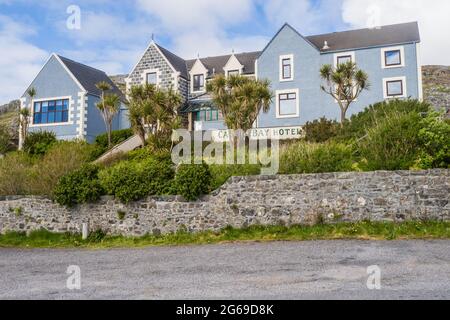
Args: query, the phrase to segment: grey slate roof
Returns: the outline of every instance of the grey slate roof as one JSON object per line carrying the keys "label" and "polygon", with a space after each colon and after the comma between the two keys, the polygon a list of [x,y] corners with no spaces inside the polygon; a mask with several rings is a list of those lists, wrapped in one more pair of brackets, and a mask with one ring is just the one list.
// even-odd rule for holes
{"label": "grey slate roof", "polygon": [[161,46],[155,43],[156,45],[175,69],[176,71],[180,72],[180,75],[186,79],[189,79],[189,76],[188,71],[186,67],[186,61],[168,50]]}
{"label": "grey slate roof", "polygon": [[420,36],[418,22],[410,22],[412,23],[407,23],[383,26],[379,28],[369,29],[363,29],[331,33],[306,37],[310,42],[318,48],[318,50],[323,51],[324,42],[327,41],[330,49],[325,51],[336,51],[363,48],[390,45],[409,43],[420,42]]}
{"label": "grey slate roof", "polygon": [[[209,76],[212,76],[214,72],[217,74],[223,74],[224,70],[223,69],[232,55],[230,54],[228,55],[216,56],[212,57],[200,58],[201,61],[208,70],[209,72]],[[234,55],[238,60],[244,67],[243,74],[255,74],[255,62],[261,52],[253,52],[239,53]],[[187,66],[188,70],[191,70],[197,60],[198,59],[187,60]]]}
{"label": "grey slate roof", "polygon": [[58,55],[61,60],[80,83],[88,93],[97,96],[101,96],[101,90],[97,89],[96,84],[103,81],[109,83],[112,88],[111,92],[117,94],[124,100],[123,94],[109,77],[102,71],[88,66]]}

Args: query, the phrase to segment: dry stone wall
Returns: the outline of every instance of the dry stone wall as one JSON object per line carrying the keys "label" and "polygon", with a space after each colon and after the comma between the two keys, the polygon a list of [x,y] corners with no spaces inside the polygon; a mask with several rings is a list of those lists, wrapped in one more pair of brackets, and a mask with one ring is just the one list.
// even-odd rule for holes
{"label": "dry stone wall", "polygon": [[83,223],[89,223],[91,230],[101,229],[111,234],[133,236],[171,233],[183,228],[193,232],[208,230],[218,230],[228,226],[241,227],[253,225],[278,225],[312,224],[323,220],[328,223],[343,222],[355,222],[364,220],[379,221],[433,220],[450,221],[450,170],[434,170],[415,172],[406,171],[394,172],[348,173],[303,175],[237,177],[233,178],[220,189],[196,202],[186,202],[178,197],[153,197],[146,200],[125,205],[107,196],[97,203],[80,206],[70,209],[59,206],[48,199],[36,197],[8,197],[0,198],[0,233],[11,231],[20,231],[27,232],[44,228],[53,232],[70,232],[79,233]]}

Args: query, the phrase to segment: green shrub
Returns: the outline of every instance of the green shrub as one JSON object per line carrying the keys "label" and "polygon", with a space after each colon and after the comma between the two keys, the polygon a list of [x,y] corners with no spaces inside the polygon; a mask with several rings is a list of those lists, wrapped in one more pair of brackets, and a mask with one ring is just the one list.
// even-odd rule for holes
{"label": "green shrub", "polygon": [[359,141],[358,148],[363,161],[362,163],[366,170],[408,170],[412,167],[419,156],[421,144],[418,133],[421,129],[422,116],[415,112],[406,113],[392,112],[388,116],[383,119],[367,130],[367,136]]}
{"label": "green shrub", "polygon": [[400,114],[411,113],[420,114],[429,112],[431,109],[430,104],[416,100],[392,100],[394,101],[382,102],[367,107],[363,112],[353,115],[350,120],[345,123],[343,128],[339,130],[337,139],[340,141],[356,140],[365,137],[369,129],[384,119],[391,117],[391,114]]}
{"label": "green shrub", "polygon": [[340,125],[335,121],[329,120],[325,118],[321,118],[320,120],[315,120],[312,122],[307,122],[304,128],[306,134],[305,139],[307,142],[318,143],[325,142],[336,136]]}
{"label": "green shrub", "polygon": [[352,148],[344,144],[331,141],[326,143],[318,144],[309,143],[301,141],[291,145],[281,151],[280,162],[280,174],[287,174],[321,173],[330,172],[338,172],[353,171],[353,166],[354,162]]}
{"label": "green shrub", "polygon": [[175,187],[177,194],[182,196],[189,201],[193,201],[199,198],[203,194],[207,194],[210,190],[212,180],[211,173],[208,166],[204,163],[200,165],[180,165],[177,171],[175,182]]}
{"label": "green shrub", "polygon": [[166,193],[174,177],[174,171],[170,162],[166,161],[159,161],[150,158],[141,162],[135,161],[124,161],[111,168],[103,170],[100,174],[101,184],[110,195],[113,195],[121,201],[125,203],[142,199],[150,195],[158,195]]}
{"label": "green shrub", "polygon": [[33,164],[33,160],[26,154],[22,152],[10,152],[5,157],[0,159],[0,195],[27,195],[29,188],[28,181],[29,183],[29,175]]}
{"label": "green shrub", "polygon": [[97,201],[104,193],[103,189],[98,179],[99,167],[94,165],[86,165],[81,168],[61,178],[54,190],[54,198],[59,204],[70,207],[79,204]]}
{"label": "green shrub", "polygon": [[210,170],[212,178],[211,191],[217,189],[227,182],[231,177],[236,176],[244,176],[259,175],[261,172],[261,165],[253,165],[247,164],[245,165],[210,165]]}
{"label": "green shrub", "polygon": [[444,120],[442,116],[438,113],[433,112],[421,121],[421,129],[418,134],[421,145],[421,152],[420,157],[417,163],[419,168],[423,169],[440,168],[450,168],[450,122]]}
{"label": "green shrub", "polygon": [[23,150],[27,153],[34,156],[41,156],[46,154],[53,145],[57,142],[56,135],[54,132],[42,131],[37,132],[30,132],[27,136],[24,142],[23,146]]}
{"label": "green shrub", "polygon": [[[108,140],[108,136],[106,133],[98,136],[97,137],[94,144],[95,147],[92,152],[92,161],[97,159],[109,150]],[[126,129],[122,130],[113,131],[111,138],[113,146],[117,145],[125,141],[134,135],[132,129]]]}
{"label": "green shrub", "polygon": [[9,129],[5,126],[0,124],[0,155],[5,154],[8,152],[15,150],[15,146],[13,141],[13,137]]}
{"label": "green shrub", "polygon": [[80,141],[60,141],[53,145],[49,150],[42,158],[38,159],[30,170],[30,174],[27,179],[26,182],[28,186],[28,193],[34,195],[51,196],[53,195],[53,191],[60,178],[78,169],[89,162],[92,150],[92,146]]}

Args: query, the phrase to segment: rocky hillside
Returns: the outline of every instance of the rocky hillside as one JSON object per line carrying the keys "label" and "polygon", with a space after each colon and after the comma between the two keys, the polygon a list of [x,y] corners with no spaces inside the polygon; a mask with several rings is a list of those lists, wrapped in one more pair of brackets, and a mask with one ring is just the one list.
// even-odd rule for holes
{"label": "rocky hillside", "polygon": [[126,92],[126,85],[125,80],[128,75],[115,75],[113,76],[109,76],[110,78],[121,91],[125,94]]}
{"label": "rocky hillside", "polygon": [[430,103],[438,109],[445,108],[450,113],[450,67],[446,66],[423,66],[423,78],[424,96],[425,100]]}

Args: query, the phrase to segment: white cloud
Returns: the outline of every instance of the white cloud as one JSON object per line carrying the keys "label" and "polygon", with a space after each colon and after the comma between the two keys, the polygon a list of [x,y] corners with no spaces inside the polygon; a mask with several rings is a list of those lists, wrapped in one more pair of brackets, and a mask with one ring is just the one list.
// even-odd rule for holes
{"label": "white cloud", "polygon": [[[198,54],[204,56],[231,53],[232,49],[236,51],[252,51],[262,49],[269,39],[265,37],[239,34],[230,36],[227,31],[231,28],[247,22],[254,16],[255,4],[253,0],[231,0],[223,1],[199,0],[182,1],[176,0],[137,0],[137,5],[158,22],[155,26],[171,39],[173,51],[185,58],[194,57]],[[155,24],[151,24],[154,29]]]}
{"label": "white cloud", "polygon": [[[344,0],[342,10],[343,19],[353,27],[367,27],[368,21],[375,20],[379,20],[379,24],[382,25],[414,21],[418,21],[419,23],[422,41],[422,62],[425,64],[439,64],[450,65],[450,42],[446,34],[450,28],[450,21],[449,17],[450,7],[450,1],[446,0],[398,0],[394,1],[390,0]],[[370,15],[376,13],[375,17]]]}
{"label": "white cloud", "polygon": [[26,37],[36,34],[33,29],[18,23],[5,15],[0,15],[0,48],[2,48],[0,63],[0,104],[6,103],[13,99],[19,98],[42,67],[42,65],[48,57],[49,53],[27,42]]}

